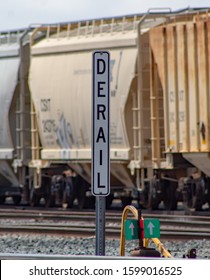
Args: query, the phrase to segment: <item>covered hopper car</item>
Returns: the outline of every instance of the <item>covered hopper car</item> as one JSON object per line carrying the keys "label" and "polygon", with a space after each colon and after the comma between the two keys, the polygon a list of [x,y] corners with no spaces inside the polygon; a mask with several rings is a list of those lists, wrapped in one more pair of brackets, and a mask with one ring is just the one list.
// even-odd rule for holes
{"label": "covered hopper car", "polygon": [[[74,22],[62,24],[43,25],[36,28],[31,28],[20,34],[15,54],[8,55],[13,42],[3,41],[6,36],[1,35],[1,46],[3,51],[0,60],[2,82],[0,95],[5,111],[1,112],[0,132],[2,144],[0,170],[3,179],[10,169],[11,174],[8,186],[21,187],[22,199],[34,205],[38,204],[43,196],[47,207],[59,203],[71,207],[76,199],[80,208],[94,204],[94,199],[90,192],[91,176],[91,139],[92,53],[96,50],[109,50],[111,59],[110,76],[110,162],[111,194],[106,198],[109,206],[114,198],[120,198],[123,206],[136,199],[139,204],[156,210],[162,201],[166,209],[176,209],[178,201],[182,201],[186,206],[201,210],[205,203],[210,203],[210,169],[209,165],[210,141],[209,133],[210,117],[209,109],[210,79],[210,11],[206,9],[190,9],[173,13],[169,11],[130,16]],[[6,195],[1,193],[2,199]]]}
{"label": "covered hopper car", "polygon": [[[28,154],[28,147],[30,147],[30,130],[26,131],[25,126],[29,128],[30,122],[30,99],[26,89],[28,84],[27,81],[27,74],[26,74],[29,64],[25,63],[23,69],[21,61],[25,56],[29,57],[29,44],[23,44],[20,51],[20,43],[25,30],[17,30],[19,31],[3,32],[0,33],[0,101],[1,105],[0,116],[0,203],[3,203],[7,197],[12,197],[15,204],[20,203],[22,194],[21,192],[25,178],[25,173],[26,167],[30,159],[30,151]],[[22,102],[20,92],[24,91],[24,105]],[[21,169],[17,170],[17,164],[15,167],[15,161],[21,163],[20,165]],[[20,146],[24,144],[25,150],[24,149],[25,154],[23,156],[23,147]],[[22,116],[28,112],[27,118]],[[24,169],[23,167],[22,163],[24,163]]]}

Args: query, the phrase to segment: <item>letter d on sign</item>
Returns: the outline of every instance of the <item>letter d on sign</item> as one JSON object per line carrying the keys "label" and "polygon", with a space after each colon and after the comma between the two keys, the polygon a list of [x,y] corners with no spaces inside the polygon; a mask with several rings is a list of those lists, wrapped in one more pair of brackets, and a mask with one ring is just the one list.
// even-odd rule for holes
{"label": "letter d on sign", "polygon": [[95,51],[93,54],[93,77],[92,114],[92,180],[91,184],[92,188],[92,194],[96,196],[105,196],[109,195],[110,191],[110,127],[110,72],[110,54],[106,51]]}
{"label": "letter d on sign", "polygon": [[104,73],[106,69],[106,62],[102,59],[97,59],[97,74],[104,74]]}

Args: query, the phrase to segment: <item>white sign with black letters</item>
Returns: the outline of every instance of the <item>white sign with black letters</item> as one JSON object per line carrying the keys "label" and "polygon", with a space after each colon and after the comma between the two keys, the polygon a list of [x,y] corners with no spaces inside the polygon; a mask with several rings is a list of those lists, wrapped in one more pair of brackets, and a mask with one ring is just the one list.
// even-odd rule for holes
{"label": "white sign with black letters", "polygon": [[93,87],[92,110],[92,175],[92,194],[96,196],[107,196],[110,192],[110,138],[109,134],[110,116],[110,57],[109,52],[105,51],[95,51],[93,54]]}

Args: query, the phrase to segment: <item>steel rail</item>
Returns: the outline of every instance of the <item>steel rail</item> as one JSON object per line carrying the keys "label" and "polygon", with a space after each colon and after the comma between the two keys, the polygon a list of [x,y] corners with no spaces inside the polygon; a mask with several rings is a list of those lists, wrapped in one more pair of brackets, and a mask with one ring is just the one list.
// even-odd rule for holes
{"label": "steel rail", "polygon": [[[90,225],[80,224],[62,225],[64,224],[42,224],[33,223],[25,225],[21,224],[10,225],[6,224],[4,225],[0,225],[0,233],[17,233],[42,234],[62,235],[75,236],[85,236],[89,237],[95,235],[95,224]],[[169,226],[171,227],[165,226],[160,226],[160,233],[161,239],[177,239],[175,240],[182,239],[210,239],[210,229],[205,228],[189,227],[188,228],[184,227],[176,226],[177,227]],[[121,228],[119,224],[117,225],[106,225],[105,231],[106,233],[106,237],[111,238],[120,238],[120,232]]]}
{"label": "steel rail", "polygon": [[[41,234],[45,233],[52,234],[63,234],[71,236],[91,236],[95,235],[95,212],[64,211],[44,210],[29,211],[27,210],[16,210],[0,209],[0,233],[13,232],[23,232]],[[161,238],[168,239],[201,239],[203,238],[210,239],[210,217],[175,215],[168,215],[152,214],[146,213],[148,214],[143,214],[145,219],[148,218],[156,218],[160,220],[160,230]],[[106,213],[106,236],[118,238],[120,237],[121,221],[121,213],[115,211],[109,212]]]}

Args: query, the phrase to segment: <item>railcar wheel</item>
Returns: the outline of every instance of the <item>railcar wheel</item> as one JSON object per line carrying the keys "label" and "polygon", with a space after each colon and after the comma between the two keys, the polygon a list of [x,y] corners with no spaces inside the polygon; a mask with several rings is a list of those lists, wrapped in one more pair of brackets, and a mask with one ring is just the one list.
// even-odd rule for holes
{"label": "railcar wheel", "polygon": [[195,197],[194,201],[193,205],[194,203],[194,205],[193,209],[194,207],[196,211],[201,211],[202,210],[202,206],[203,204],[199,197]]}
{"label": "railcar wheel", "polygon": [[45,207],[47,208],[56,206],[55,205],[55,195],[50,195],[46,197],[45,198]]}
{"label": "railcar wheel", "polygon": [[148,202],[148,208],[152,210],[158,210],[160,202],[160,200],[157,196],[157,189],[153,186],[151,184],[150,188]]}
{"label": "railcar wheel", "polygon": [[132,203],[132,197],[121,197],[121,202],[122,208],[124,208]]}
{"label": "railcar wheel", "polygon": [[108,209],[112,204],[113,198],[114,200],[114,195],[113,194],[109,194],[106,198],[106,208]]}
{"label": "railcar wheel", "polygon": [[4,204],[6,199],[5,196],[0,196],[0,204]]}
{"label": "railcar wheel", "polygon": [[30,205],[33,207],[35,207],[39,205],[41,197],[38,195],[36,193],[34,189],[31,190]]}
{"label": "railcar wheel", "polygon": [[95,196],[91,195],[92,196],[86,196],[85,203],[85,208],[90,209],[95,209]]}
{"label": "railcar wheel", "polygon": [[206,197],[206,201],[208,204],[210,209],[210,186],[208,186]]}
{"label": "railcar wheel", "polygon": [[151,195],[149,198],[149,208],[152,210],[158,210],[160,202],[159,200]]}
{"label": "railcar wheel", "polygon": [[79,209],[84,209],[85,208],[86,200],[86,192],[84,188],[82,187],[81,186],[81,190],[80,195],[79,193],[77,200],[78,198],[78,205]]}
{"label": "railcar wheel", "polygon": [[160,202],[161,202],[160,195],[159,196],[160,183],[159,178],[158,180],[155,176],[151,181],[149,186],[148,203],[148,208],[152,210],[158,210]]}
{"label": "railcar wheel", "polygon": [[205,193],[204,197],[206,204],[207,202],[210,209],[210,177],[206,177],[205,180],[205,184],[204,195]]}
{"label": "railcar wheel", "polygon": [[[67,205],[67,207],[71,207],[70,206],[71,195],[68,187],[67,185],[66,187],[63,191],[62,204],[63,205]],[[72,204],[73,206],[73,201]]]}
{"label": "railcar wheel", "polygon": [[201,184],[203,183],[197,182],[195,188],[195,196],[193,198],[193,209],[194,207],[196,211],[200,211],[202,210],[202,206],[204,202],[204,186]]}
{"label": "railcar wheel", "polygon": [[13,196],[12,199],[13,199],[13,203],[16,205],[19,205],[21,201],[21,196],[19,195],[15,196]]}
{"label": "railcar wheel", "polygon": [[163,199],[164,205],[166,210],[176,210],[177,208],[178,199],[177,197],[177,193],[176,188],[177,190],[177,184],[173,182],[169,182],[168,184],[163,187],[165,188],[164,193]]}

